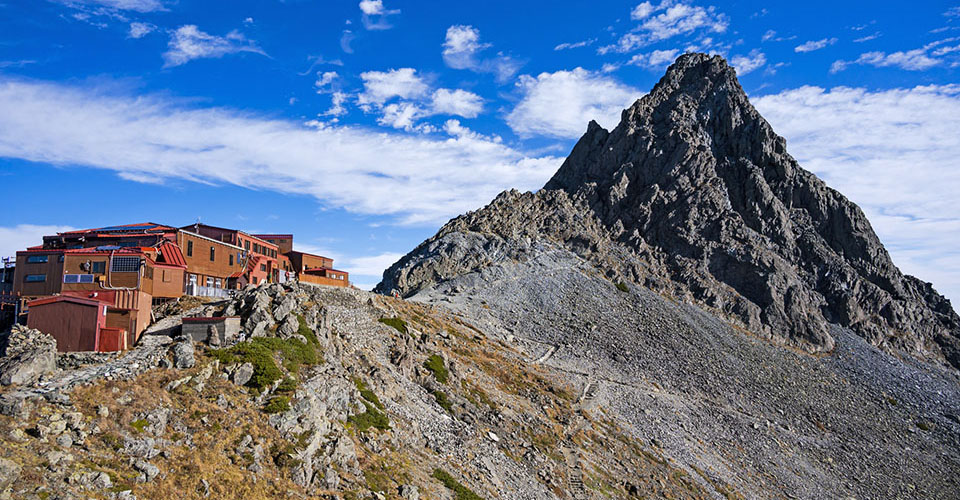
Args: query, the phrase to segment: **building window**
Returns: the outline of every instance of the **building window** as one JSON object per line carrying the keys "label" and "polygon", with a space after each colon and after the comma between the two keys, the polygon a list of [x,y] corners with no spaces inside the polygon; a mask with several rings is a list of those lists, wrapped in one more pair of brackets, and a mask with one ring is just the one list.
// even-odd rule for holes
{"label": "building window", "polygon": [[214,283],[214,278],[212,277],[207,277],[206,280],[206,286],[209,287],[213,287]]}
{"label": "building window", "polygon": [[266,272],[266,266],[265,264],[261,264],[260,266],[260,270],[263,272]]}
{"label": "building window", "polygon": [[218,288],[222,288],[222,282],[219,278],[215,280],[215,287]]}
{"label": "building window", "polygon": [[211,246],[210,249],[210,262],[215,261],[215,247]]}
{"label": "building window", "polygon": [[24,278],[24,282],[46,282],[46,274],[27,274]]}
{"label": "building window", "polygon": [[189,283],[195,285],[197,284],[198,278],[196,274],[190,274],[189,277]]}
{"label": "building window", "polygon": [[187,252],[186,252],[188,257],[192,257],[193,255],[193,242],[188,240],[187,245]]}
{"label": "building window", "polygon": [[32,255],[27,257],[27,263],[47,263],[48,261],[49,256],[47,255]]}
{"label": "building window", "polygon": [[244,241],[244,246],[245,250],[249,251],[250,249],[250,241],[248,240],[246,241]]}
{"label": "building window", "polygon": [[105,273],[105,267],[106,261],[96,261],[91,263],[91,272],[95,274],[101,274]]}
{"label": "building window", "polygon": [[228,255],[229,259],[229,266],[233,266],[234,264],[234,258],[233,254],[230,254]]}
{"label": "building window", "polygon": [[168,272],[168,270],[164,269],[162,269],[162,274],[161,278],[163,282],[171,282],[172,280],[172,272]]}
{"label": "building window", "polygon": [[138,272],[140,267],[141,262],[139,257],[114,257],[111,266],[111,272]]}

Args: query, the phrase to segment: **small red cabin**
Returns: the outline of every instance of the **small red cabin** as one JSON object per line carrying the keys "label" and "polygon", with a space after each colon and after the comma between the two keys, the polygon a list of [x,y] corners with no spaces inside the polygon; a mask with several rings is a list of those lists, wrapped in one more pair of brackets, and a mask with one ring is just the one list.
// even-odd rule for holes
{"label": "small red cabin", "polygon": [[59,295],[32,301],[28,303],[29,310],[27,326],[52,336],[56,339],[59,352],[86,351],[112,352],[128,348],[126,330],[106,327],[108,304],[96,300],[73,296]]}

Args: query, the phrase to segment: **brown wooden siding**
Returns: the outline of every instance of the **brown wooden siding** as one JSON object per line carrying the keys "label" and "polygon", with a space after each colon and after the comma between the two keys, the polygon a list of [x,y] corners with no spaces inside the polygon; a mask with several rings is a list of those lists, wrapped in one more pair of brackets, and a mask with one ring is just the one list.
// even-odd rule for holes
{"label": "brown wooden siding", "polygon": [[95,349],[99,306],[82,304],[65,301],[61,301],[31,307],[27,322],[29,327],[37,329],[56,338],[58,351],[62,352],[83,351],[91,351]]}

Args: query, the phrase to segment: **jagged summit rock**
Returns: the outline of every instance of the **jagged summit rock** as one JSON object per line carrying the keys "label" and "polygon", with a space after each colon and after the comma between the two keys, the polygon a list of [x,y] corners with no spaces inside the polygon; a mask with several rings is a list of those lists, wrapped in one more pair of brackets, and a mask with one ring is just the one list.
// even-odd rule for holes
{"label": "jagged summit rock", "polygon": [[751,105],[732,68],[720,57],[689,53],[678,58],[651,92],[623,111],[620,125],[608,132],[593,121],[553,178],[536,194],[507,191],[482,210],[456,218],[388,270],[377,290],[411,294],[506,259],[525,259],[554,244],[572,251],[603,269],[611,279],[634,281],[660,292],[691,300],[767,339],[813,352],[829,351],[835,346],[829,324],[847,327],[877,346],[902,350],[921,357],[944,360],[960,368],[960,320],[948,302],[927,283],[899,272],[860,208],[804,169],[786,152],[786,143]]}

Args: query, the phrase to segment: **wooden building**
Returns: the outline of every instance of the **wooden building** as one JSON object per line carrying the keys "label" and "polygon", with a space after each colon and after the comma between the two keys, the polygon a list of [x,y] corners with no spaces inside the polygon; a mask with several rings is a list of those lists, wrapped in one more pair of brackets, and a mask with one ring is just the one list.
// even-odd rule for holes
{"label": "wooden building", "polygon": [[61,295],[36,300],[29,302],[30,310],[27,325],[50,335],[56,339],[58,351],[62,352],[83,351],[93,351],[108,352],[129,349],[129,338],[121,328],[111,328],[108,324],[108,305],[98,300]]}
{"label": "wooden building", "polygon": [[333,259],[304,252],[295,251],[291,251],[286,254],[290,261],[299,281],[308,283],[319,284],[334,286],[349,286],[349,273],[339,270],[333,268]]}

